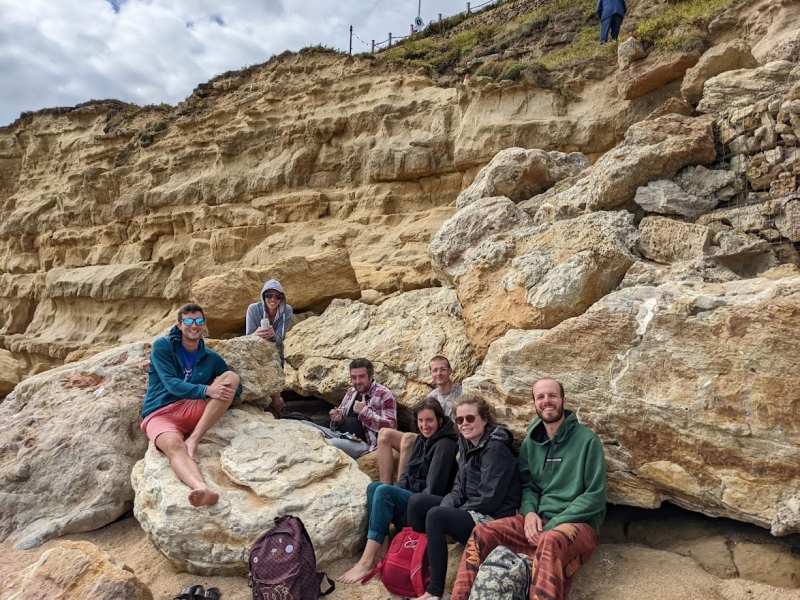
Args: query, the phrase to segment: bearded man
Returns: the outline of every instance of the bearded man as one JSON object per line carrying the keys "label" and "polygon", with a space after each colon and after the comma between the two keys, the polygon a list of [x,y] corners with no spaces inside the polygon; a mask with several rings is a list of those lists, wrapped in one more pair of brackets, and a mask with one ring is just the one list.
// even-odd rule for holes
{"label": "bearded man", "polygon": [[526,554],[533,559],[532,579],[529,594],[530,599],[564,600],[568,596],[574,573],[588,560],[597,544],[599,530],[606,512],[606,471],[602,445],[596,434],[579,423],[574,412],[565,409],[566,400],[562,384],[552,379],[541,379],[534,384],[532,394],[537,417],[530,425],[520,450],[519,464],[522,487],[522,502],[519,513],[515,516],[476,525],[467,543],[454,585],[452,600],[467,600],[480,565],[494,548],[502,544],[516,553]]}
{"label": "bearded man", "polygon": [[349,365],[351,386],[345,395],[339,407],[329,411],[329,427],[322,426],[309,421],[302,421],[307,425],[313,426],[322,431],[329,442],[355,459],[376,449],[379,431],[383,428],[397,429],[397,403],[391,391],[373,379],[374,373],[373,363],[364,358],[356,358]]}

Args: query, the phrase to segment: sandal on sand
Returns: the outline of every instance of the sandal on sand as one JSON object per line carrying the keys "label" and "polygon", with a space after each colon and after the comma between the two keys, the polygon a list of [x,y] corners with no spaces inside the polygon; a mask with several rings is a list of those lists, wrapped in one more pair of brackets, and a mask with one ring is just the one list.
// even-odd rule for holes
{"label": "sandal on sand", "polygon": [[219,600],[221,596],[219,589],[215,587],[211,587],[205,591],[205,595],[204,598],[209,598],[213,600]]}
{"label": "sandal on sand", "polygon": [[196,585],[183,589],[179,595],[174,597],[173,600],[194,600],[198,598],[203,598],[205,593],[204,587],[200,585]]}

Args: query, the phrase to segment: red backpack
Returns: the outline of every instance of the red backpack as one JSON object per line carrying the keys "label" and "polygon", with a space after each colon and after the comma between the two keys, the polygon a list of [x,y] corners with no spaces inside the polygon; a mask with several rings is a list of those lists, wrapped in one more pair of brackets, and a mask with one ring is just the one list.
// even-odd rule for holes
{"label": "red backpack", "polygon": [[417,533],[410,527],[404,527],[395,537],[392,541],[387,555],[370,574],[363,579],[362,583],[369,581],[375,574],[380,572],[383,585],[391,593],[406,597],[418,597],[423,595],[430,578],[430,573],[427,552],[427,538],[425,534]]}
{"label": "red backpack", "polygon": [[[301,520],[296,516],[275,517],[275,525],[256,540],[250,552],[249,563],[249,584],[252,589],[254,600],[312,600],[331,593],[335,587],[333,581],[323,573],[317,573],[315,553],[309,536]],[[320,587],[323,576],[331,588],[322,594]]]}

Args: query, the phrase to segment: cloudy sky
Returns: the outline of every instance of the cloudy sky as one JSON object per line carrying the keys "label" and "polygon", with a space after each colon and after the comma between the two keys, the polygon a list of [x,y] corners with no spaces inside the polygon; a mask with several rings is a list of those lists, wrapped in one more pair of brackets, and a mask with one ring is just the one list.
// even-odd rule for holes
{"label": "cloudy sky", "polygon": [[[395,36],[406,35],[418,11],[418,0],[195,0],[0,0],[0,126],[13,122],[22,111],[58,106],[70,106],[92,99],[114,98],[142,105],[166,102],[174,105],[189,95],[194,87],[217,74],[268,60],[274,54],[319,43],[347,50],[350,24],[361,41],[354,38],[353,52],[368,51],[371,40],[386,40],[390,31]],[[426,23],[438,14],[451,15],[466,9],[466,0],[422,0],[421,16]],[[472,1],[474,7],[484,0]]]}

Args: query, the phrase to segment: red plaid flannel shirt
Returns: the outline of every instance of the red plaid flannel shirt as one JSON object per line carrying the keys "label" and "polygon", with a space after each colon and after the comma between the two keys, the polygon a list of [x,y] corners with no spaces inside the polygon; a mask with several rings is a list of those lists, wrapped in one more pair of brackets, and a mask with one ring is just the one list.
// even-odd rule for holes
{"label": "red plaid flannel shirt", "polygon": [[[397,429],[397,403],[392,393],[389,389],[373,380],[372,384],[367,394],[369,400],[366,406],[358,416],[363,425],[367,439],[365,441],[369,446],[369,451],[373,451],[377,446],[378,431],[382,428],[387,427]],[[358,393],[352,386],[345,395],[338,408],[343,415],[347,415]]]}

